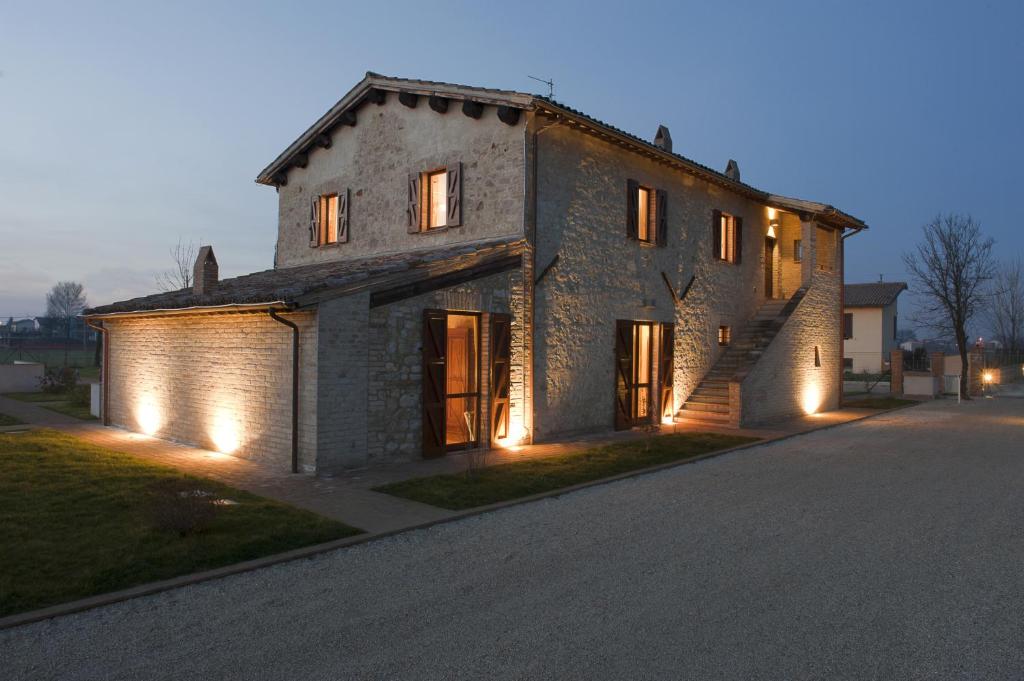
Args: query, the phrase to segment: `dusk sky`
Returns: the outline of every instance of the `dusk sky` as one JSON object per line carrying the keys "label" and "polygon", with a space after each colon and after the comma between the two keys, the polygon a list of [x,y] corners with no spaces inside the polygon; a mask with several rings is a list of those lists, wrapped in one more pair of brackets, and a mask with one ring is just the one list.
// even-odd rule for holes
{"label": "dusk sky", "polygon": [[997,241],[1000,258],[1020,257],[1024,243],[1017,213],[1019,188],[1024,185],[1024,40],[1024,3],[844,2],[768,3],[361,3],[57,3],[4,1],[0,9],[0,317],[42,314],[45,292],[60,279],[81,280],[93,305],[156,291],[154,275],[172,265],[168,251],[179,239],[213,244],[225,277],[271,267],[276,229],[276,193],[253,182],[259,171],[370,70],[393,75],[537,92],[547,89],[527,75],[554,78],[556,99],[642,137],[651,138],[660,122],[670,127],[676,151],[718,169],[738,159],[744,180],[763,190],[830,203],[867,221],[871,230],[848,241],[847,282],[904,279],[900,255],[918,239],[921,225],[940,211],[970,212]]}

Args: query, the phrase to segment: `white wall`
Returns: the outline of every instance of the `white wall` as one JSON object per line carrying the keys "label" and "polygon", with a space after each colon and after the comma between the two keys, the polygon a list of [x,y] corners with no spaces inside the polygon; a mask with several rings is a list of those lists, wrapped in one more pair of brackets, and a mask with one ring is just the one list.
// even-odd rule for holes
{"label": "white wall", "polygon": [[888,328],[884,321],[883,308],[844,308],[844,314],[853,314],[853,337],[844,340],[844,358],[853,358],[853,372],[880,372],[885,355],[883,339],[886,327],[891,340],[891,315]]}

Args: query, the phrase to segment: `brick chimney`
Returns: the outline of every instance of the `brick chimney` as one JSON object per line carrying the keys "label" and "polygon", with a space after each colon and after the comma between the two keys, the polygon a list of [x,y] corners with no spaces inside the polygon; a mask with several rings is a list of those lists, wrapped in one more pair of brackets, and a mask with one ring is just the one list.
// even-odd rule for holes
{"label": "brick chimney", "polygon": [[200,248],[193,272],[193,293],[198,296],[208,295],[214,292],[217,286],[219,278],[219,270],[217,261],[211,246],[207,245]]}
{"label": "brick chimney", "polygon": [[734,159],[730,159],[727,164],[725,175],[736,182],[740,182],[740,170],[738,164]]}
{"label": "brick chimney", "polygon": [[663,125],[659,125],[654,140],[654,145],[663,149],[668,152],[672,152],[672,139],[668,128]]}

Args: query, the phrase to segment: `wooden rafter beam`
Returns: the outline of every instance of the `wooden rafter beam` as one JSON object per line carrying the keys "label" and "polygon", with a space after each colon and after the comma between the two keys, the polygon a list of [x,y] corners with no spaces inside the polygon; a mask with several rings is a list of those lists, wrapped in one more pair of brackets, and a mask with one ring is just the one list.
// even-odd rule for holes
{"label": "wooden rafter beam", "polygon": [[449,99],[435,95],[430,95],[428,99],[428,104],[431,109],[438,113],[446,113],[448,110]]}
{"label": "wooden rafter beam", "polygon": [[463,101],[462,110],[463,114],[474,119],[478,119],[482,116],[483,110],[483,105],[478,102],[468,99]]}
{"label": "wooden rafter beam", "polygon": [[497,107],[497,115],[500,121],[510,126],[514,126],[518,123],[521,111],[517,108],[502,105]]}
{"label": "wooden rafter beam", "polygon": [[420,96],[412,92],[402,91],[399,94],[399,100],[401,104],[409,108],[416,108],[419,97]]}

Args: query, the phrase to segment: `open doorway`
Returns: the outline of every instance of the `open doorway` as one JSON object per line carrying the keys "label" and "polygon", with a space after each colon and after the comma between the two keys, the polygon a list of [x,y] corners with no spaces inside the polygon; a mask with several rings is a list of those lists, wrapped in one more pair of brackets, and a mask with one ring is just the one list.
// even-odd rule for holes
{"label": "open doorway", "polygon": [[771,299],[775,297],[775,255],[776,239],[771,236],[766,236],[764,242],[764,298]]}

